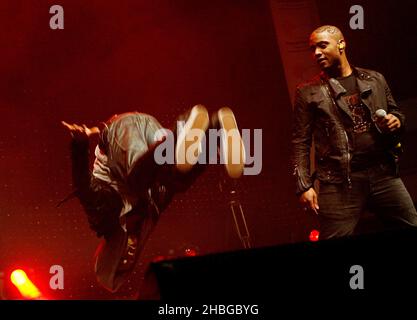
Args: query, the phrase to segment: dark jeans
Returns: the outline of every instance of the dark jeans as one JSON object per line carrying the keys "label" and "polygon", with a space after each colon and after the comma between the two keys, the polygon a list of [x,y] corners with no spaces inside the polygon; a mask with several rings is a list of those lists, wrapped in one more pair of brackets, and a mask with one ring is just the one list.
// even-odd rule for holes
{"label": "dark jeans", "polygon": [[320,183],[318,199],[319,205],[320,239],[326,239],[345,236],[352,235],[359,220],[361,215],[365,210],[369,210],[378,216],[384,224],[388,227],[417,226],[417,213],[412,200],[401,179],[395,174],[395,170],[389,164],[382,164],[367,169],[350,173],[352,182],[351,187],[346,183],[340,184],[328,184]]}

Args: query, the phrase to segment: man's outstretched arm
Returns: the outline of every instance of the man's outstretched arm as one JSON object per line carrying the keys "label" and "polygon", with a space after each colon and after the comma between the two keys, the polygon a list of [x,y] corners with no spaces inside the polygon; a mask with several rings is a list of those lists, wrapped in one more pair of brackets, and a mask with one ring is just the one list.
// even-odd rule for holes
{"label": "man's outstretched arm", "polygon": [[89,138],[93,135],[97,134],[101,131],[97,127],[89,128],[85,125],[81,126],[74,124],[71,125],[64,121],[60,122],[68,129],[72,137],[71,146],[72,174],[73,181],[77,196],[82,198],[87,195],[90,188],[91,173],[89,167]]}
{"label": "man's outstretched arm", "polygon": [[98,237],[106,234],[112,231],[117,223],[118,214],[122,205],[120,198],[110,186],[99,185],[98,181],[92,181],[91,172],[89,166],[89,138],[93,135],[100,133],[98,127],[89,128],[84,125],[80,126],[75,124],[69,124],[62,120],[62,124],[70,131],[72,137],[71,146],[72,178],[75,190],[75,194],[86,212],[90,228],[96,232]]}

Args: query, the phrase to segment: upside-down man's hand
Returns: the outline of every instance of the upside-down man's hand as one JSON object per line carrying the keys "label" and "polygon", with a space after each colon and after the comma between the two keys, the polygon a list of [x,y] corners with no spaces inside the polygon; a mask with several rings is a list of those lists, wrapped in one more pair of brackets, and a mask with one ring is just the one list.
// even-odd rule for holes
{"label": "upside-down man's hand", "polygon": [[82,126],[75,124],[69,124],[65,121],[61,121],[62,125],[66,127],[69,131],[74,140],[80,141],[84,140],[88,140],[88,138],[92,135],[99,134],[100,132],[99,128],[95,127],[89,128],[84,124]]}

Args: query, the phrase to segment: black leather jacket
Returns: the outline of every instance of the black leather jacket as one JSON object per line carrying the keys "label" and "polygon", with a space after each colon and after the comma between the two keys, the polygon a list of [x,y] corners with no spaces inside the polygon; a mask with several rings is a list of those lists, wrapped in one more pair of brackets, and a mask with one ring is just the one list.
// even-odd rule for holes
{"label": "black leather jacket", "polygon": [[[296,91],[294,108],[293,129],[293,154],[294,174],[296,178],[296,193],[299,195],[313,186],[314,176],[323,182],[334,183],[350,182],[350,174],[351,168],[350,164],[353,148],[351,141],[353,122],[348,105],[341,97],[346,91],[336,79],[327,77],[323,72],[311,80],[298,86]],[[376,110],[383,109],[388,113],[394,114],[401,122],[401,130],[392,134],[379,134],[378,139],[387,151],[387,155],[390,154],[391,148],[398,144],[398,139],[404,127],[404,116],[399,109],[392,96],[389,88],[383,75],[377,72],[360,68],[352,68],[357,78],[357,82],[361,100],[369,110],[371,115],[374,115]],[[314,139],[315,150],[315,165],[317,172],[313,175],[310,171],[310,148]]]}

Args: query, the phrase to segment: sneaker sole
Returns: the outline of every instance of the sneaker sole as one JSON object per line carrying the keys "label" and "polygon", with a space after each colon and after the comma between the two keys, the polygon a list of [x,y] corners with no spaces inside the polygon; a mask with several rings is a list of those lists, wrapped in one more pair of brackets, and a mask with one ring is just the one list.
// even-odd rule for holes
{"label": "sneaker sole", "polygon": [[[197,105],[192,108],[189,118],[187,120],[183,129],[178,136],[175,155],[176,161],[176,166],[179,171],[184,173],[190,171],[197,162],[201,152],[201,142],[209,125],[209,116],[205,107],[201,105]],[[194,152],[190,153],[190,147],[193,147]]]}
{"label": "sneaker sole", "polygon": [[232,111],[230,108],[224,107],[226,108],[221,108],[218,112],[218,118],[221,128],[224,129],[223,133],[221,137],[221,149],[226,170],[228,174],[231,178],[239,178],[243,173],[244,166],[245,162],[245,149],[237,124],[236,120]]}

